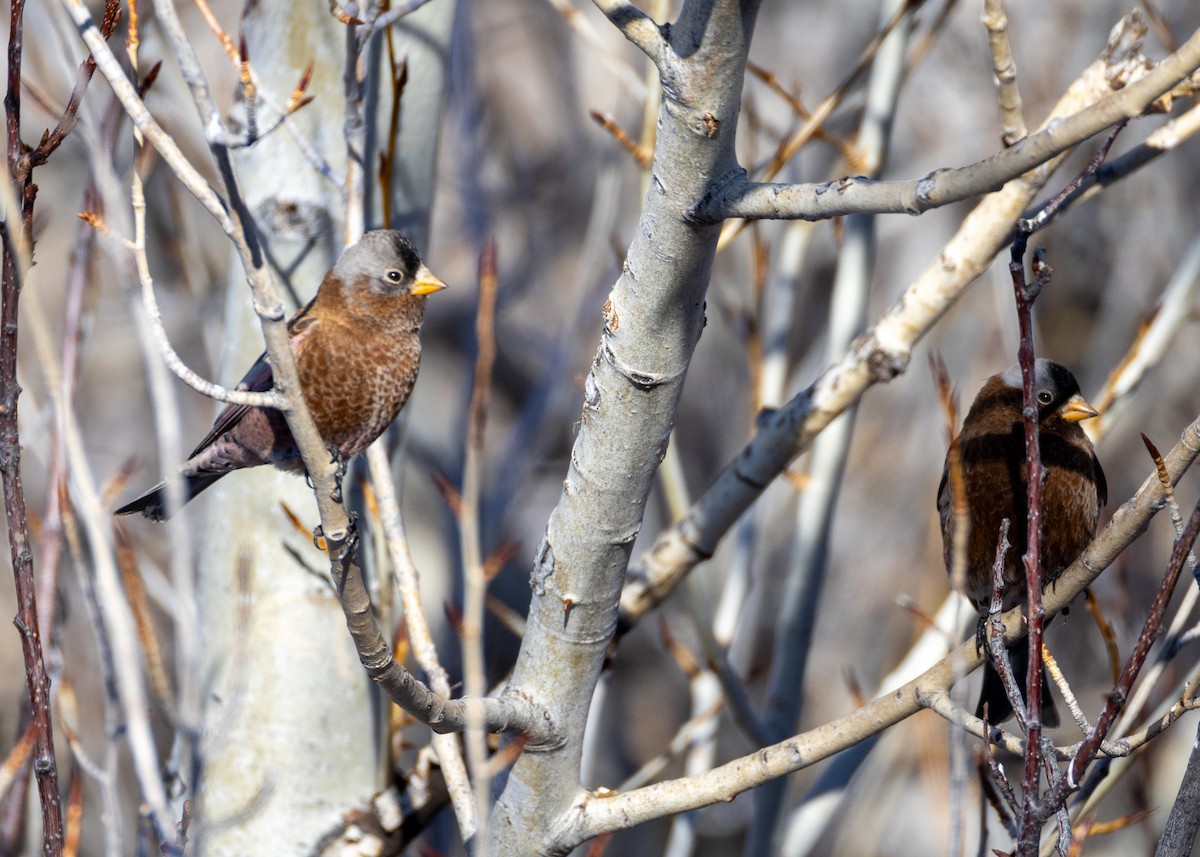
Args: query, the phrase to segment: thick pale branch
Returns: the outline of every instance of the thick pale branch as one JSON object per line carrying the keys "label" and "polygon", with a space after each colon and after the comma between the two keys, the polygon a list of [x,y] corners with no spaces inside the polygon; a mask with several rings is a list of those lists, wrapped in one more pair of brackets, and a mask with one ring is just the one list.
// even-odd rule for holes
{"label": "thick pale branch", "polygon": [[1020,175],[1062,153],[1116,123],[1142,115],[1158,98],[1200,68],[1200,31],[1196,32],[1183,46],[1139,79],[1091,106],[1047,124],[1042,130],[985,160],[959,168],[935,171],[918,180],[882,182],[850,177],[818,184],[757,183],[748,180],[743,172],[712,188],[688,214],[698,222],[711,223],[727,218],[820,220],[859,212],[916,214],[996,190]]}
{"label": "thick pale branch", "polygon": [[532,598],[525,635],[510,685],[545,707],[568,738],[561,752],[520,754],[495,805],[491,839],[494,853],[566,853],[547,842],[551,824],[569,810],[579,792],[583,735],[597,682],[617,623],[617,602],[633,542],[641,526],[648,496],[676,419],[684,378],[704,323],[704,305],[719,230],[687,223],[683,212],[703,191],[710,176],[726,174],[736,167],[735,142],[746,58],[757,9],[755,0],[690,0],[663,38],[670,38],[659,66],[665,89],[645,205],[619,280],[605,305],[604,326],[598,351],[584,386],[583,414],[562,493],[548,523],[532,572]]}
{"label": "thick pale branch", "polygon": [[[553,828],[553,843],[564,850],[603,833],[624,829],[655,819],[731,799],[749,789],[811,765],[883,731],[925,707],[941,707],[945,693],[962,674],[963,665],[968,673],[982,664],[983,658],[972,638],[915,679],[846,716],[695,777],[658,783],[621,795],[599,798],[586,793]],[[1043,595],[1047,616],[1058,613],[1109,566],[1123,550],[1145,531],[1152,517],[1165,505],[1165,491],[1156,473],[1147,478],[1134,496],[1119,508],[1103,531]],[[1170,482],[1175,485],[1200,454],[1200,418],[1186,428],[1180,440],[1164,459]],[[1026,633],[1020,606],[1004,614],[1005,640],[1010,643]]]}

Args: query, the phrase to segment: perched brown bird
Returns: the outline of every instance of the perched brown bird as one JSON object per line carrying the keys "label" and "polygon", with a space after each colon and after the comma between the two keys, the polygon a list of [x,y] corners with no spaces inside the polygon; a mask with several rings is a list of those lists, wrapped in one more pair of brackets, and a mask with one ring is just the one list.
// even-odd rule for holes
{"label": "perched brown bird", "polygon": [[[992,594],[992,574],[1002,519],[1010,520],[1010,548],[1005,558],[1002,597],[1004,611],[1026,601],[1026,578],[1022,558],[1027,548],[1027,471],[1024,436],[1021,369],[1016,365],[986,381],[971,406],[958,437],[969,522],[969,532],[963,593],[980,613],[977,641],[986,652],[985,622]],[[1108,501],[1106,480],[1091,443],[1078,423],[1098,414],[1082,397],[1076,379],[1064,366],[1046,359],[1037,359],[1035,366],[1035,394],[1038,405],[1040,453],[1046,474],[1042,503],[1041,565],[1043,582],[1053,582],[1079,555],[1095,535],[1100,509]],[[1012,707],[1001,680],[990,661],[984,665],[984,680],[976,715],[981,717],[986,703],[989,722],[999,724],[1012,715]],[[952,572],[954,500],[948,456],[937,497],[947,572]],[[1025,688],[1029,654],[1027,637],[1011,645],[1010,654],[1017,686]],[[1058,712],[1048,691],[1049,679],[1043,672],[1043,724],[1058,726]]]}
{"label": "perched brown bird", "polygon": [[[386,429],[406,402],[417,378],[421,350],[419,336],[427,295],[446,286],[426,268],[413,244],[398,231],[379,230],[366,233],[359,242],[346,249],[332,270],[325,277],[314,298],[287,323],[301,385],[319,433],[336,459],[343,465],[366,448]],[[227,404],[183,466],[184,503],[233,470],[268,464],[299,475],[305,472],[298,448],[280,410]],[[117,510],[117,515],[138,512],[156,522],[167,517],[165,483]],[[272,371],[265,353],[242,378],[237,390],[268,391],[273,385]]]}

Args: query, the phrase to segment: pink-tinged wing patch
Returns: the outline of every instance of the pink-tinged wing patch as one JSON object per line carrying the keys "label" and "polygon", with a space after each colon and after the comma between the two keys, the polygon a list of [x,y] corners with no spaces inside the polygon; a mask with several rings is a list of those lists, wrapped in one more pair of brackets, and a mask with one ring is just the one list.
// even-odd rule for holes
{"label": "pink-tinged wing patch", "polygon": [[[197,445],[189,457],[194,457],[224,434],[232,430],[251,408],[246,405],[237,405],[230,402],[220,411],[211,429]],[[240,391],[259,392],[268,392],[273,386],[273,374],[265,351],[249,369],[235,388]],[[316,327],[316,319],[303,315],[308,309],[308,305],[289,323],[290,343],[294,357],[298,358],[304,347],[304,343]]]}

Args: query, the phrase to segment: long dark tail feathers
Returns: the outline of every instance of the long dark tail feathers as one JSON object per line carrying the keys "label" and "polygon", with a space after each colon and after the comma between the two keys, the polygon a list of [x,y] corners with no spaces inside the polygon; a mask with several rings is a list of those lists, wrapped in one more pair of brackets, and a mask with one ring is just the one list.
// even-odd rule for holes
{"label": "long dark tail feathers", "polygon": [[[989,659],[983,669],[983,684],[975,715],[983,718],[985,703],[988,710],[988,722],[993,725],[999,725],[1011,717],[1013,710],[1001,679]],[[1021,689],[1023,698],[1027,679],[1029,654],[1028,639],[1023,637],[1008,650],[1017,686]],[[1042,724],[1048,728],[1057,727],[1061,722],[1055,701],[1049,690],[1050,679],[1043,665],[1042,672]]]}
{"label": "long dark tail feathers", "polygon": [[[115,510],[115,515],[126,515],[140,512],[145,518],[157,522],[165,521],[168,517],[166,506],[167,500],[165,482],[162,482],[131,502]],[[189,501],[226,474],[225,473],[184,476],[184,491],[183,504]]]}

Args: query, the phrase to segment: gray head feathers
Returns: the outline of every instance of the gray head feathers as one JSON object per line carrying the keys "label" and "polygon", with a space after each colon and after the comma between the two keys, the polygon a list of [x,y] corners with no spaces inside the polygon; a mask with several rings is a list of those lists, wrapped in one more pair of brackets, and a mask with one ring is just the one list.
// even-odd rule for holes
{"label": "gray head feathers", "polygon": [[[1060,403],[1080,392],[1079,384],[1071,372],[1061,364],[1045,358],[1037,358],[1034,369],[1035,393],[1041,405]],[[1019,390],[1023,388],[1020,364],[1015,364],[999,375],[1002,381],[1006,386]],[[1042,394],[1049,394],[1051,398],[1044,400]]]}
{"label": "gray head feathers", "polygon": [[347,283],[354,283],[364,274],[373,281],[384,277],[388,270],[398,270],[402,275],[404,281],[410,281],[416,277],[423,264],[420,256],[412,242],[400,232],[393,230],[376,230],[365,233],[358,242],[345,250],[331,272]]}

